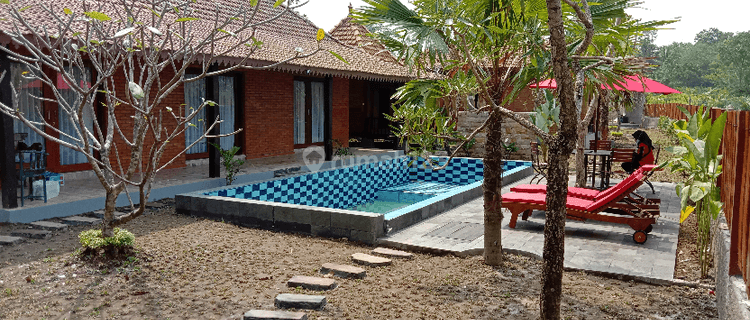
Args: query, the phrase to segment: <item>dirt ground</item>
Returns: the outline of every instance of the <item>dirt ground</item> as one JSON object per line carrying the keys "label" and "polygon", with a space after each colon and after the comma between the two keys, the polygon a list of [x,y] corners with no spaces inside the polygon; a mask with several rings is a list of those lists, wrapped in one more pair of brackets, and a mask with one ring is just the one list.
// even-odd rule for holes
{"label": "dirt ground", "polygon": [[[174,214],[172,206],[149,212],[124,226],[136,235],[137,252],[124,261],[109,265],[82,260],[74,251],[79,248],[77,234],[87,227],[75,227],[54,234],[50,239],[28,240],[22,244],[0,248],[0,319],[237,319],[244,312],[253,309],[273,309],[273,299],[278,293],[300,292],[314,294],[305,290],[286,287],[286,281],[295,275],[320,276],[318,271],[323,262],[350,264],[350,255],[357,252],[367,253],[373,248],[341,239],[335,240],[240,227],[225,223]],[[462,258],[419,254],[412,260],[396,260],[390,267],[368,268],[365,280],[336,279],[340,287],[325,294],[329,303],[324,310],[307,312],[311,319],[532,319],[538,318],[538,299],[540,287],[540,261],[520,256],[506,255],[506,264],[496,268],[484,265],[481,257]],[[565,274],[562,308],[563,319],[709,319],[717,317],[714,293],[710,289],[679,286],[659,286],[599,277],[580,272],[569,272]],[[0,225],[0,234],[7,234],[18,225]],[[688,260],[678,264],[677,269],[694,270],[688,267],[696,260]],[[679,273],[692,280],[691,273]]]}

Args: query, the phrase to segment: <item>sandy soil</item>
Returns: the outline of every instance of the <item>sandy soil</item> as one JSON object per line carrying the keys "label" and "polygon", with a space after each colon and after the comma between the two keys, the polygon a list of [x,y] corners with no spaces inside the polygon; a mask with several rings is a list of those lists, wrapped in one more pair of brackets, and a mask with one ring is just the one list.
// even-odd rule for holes
{"label": "sandy soil", "polygon": [[[73,227],[43,240],[28,240],[23,244],[0,248],[0,319],[235,319],[249,309],[273,309],[273,299],[278,293],[293,292],[315,293],[287,287],[285,282],[294,275],[319,276],[319,267],[326,262],[348,264],[354,252],[368,252],[373,248],[341,239],[333,240],[247,228],[174,214],[173,206],[148,213],[124,226],[136,234],[137,252],[124,261],[106,264],[84,260],[73,251],[78,248],[77,235],[85,227]],[[481,257],[463,258],[417,254],[414,260],[398,260],[390,267],[368,268],[365,280],[338,279],[339,288],[325,293],[329,304],[324,310],[307,312],[311,319],[533,319],[538,318],[538,298],[540,287],[540,261],[508,254],[504,266],[495,268],[484,265]],[[563,319],[716,319],[715,297],[709,289],[678,286],[659,286],[599,277],[579,272],[569,272],[564,276]],[[17,225],[0,225],[0,233],[6,234]],[[683,269],[695,259],[677,265]]]}

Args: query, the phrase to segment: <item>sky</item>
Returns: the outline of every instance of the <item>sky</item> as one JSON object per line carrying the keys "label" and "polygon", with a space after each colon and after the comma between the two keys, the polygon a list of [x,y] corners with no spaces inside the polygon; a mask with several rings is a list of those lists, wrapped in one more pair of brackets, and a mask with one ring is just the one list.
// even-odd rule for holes
{"label": "sky", "polygon": [[[747,15],[750,11],[750,1],[744,0],[717,0],[711,1],[689,0],[647,0],[637,8],[628,9],[628,13],[635,17],[646,21],[653,20],[668,20],[680,17],[681,21],[668,26],[669,30],[659,30],[656,40],[656,44],[661,46],[677,42],[693,42],[695,36],[699,31],[714,27],[726,32],[750,31],[750,25]],[[354,8],[364,6],[364,2],[360,0],[309,0],[309,3],[299,9],[300,13],[304,14],[320,28],[329,31],[342,19],[348,14],[348,6],[350,2]]]}

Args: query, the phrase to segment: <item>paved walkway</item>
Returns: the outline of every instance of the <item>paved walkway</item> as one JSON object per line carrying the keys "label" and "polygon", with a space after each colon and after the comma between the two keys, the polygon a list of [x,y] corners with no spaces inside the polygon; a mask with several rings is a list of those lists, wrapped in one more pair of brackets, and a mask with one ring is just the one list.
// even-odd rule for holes
{"label": "paved walkway", "polygon": [[[645,185],[638,190],[640,194],[661,199],[661,215],[644,245],[636,244],[632,238],[634,230],[626,225],[592,221],[583,222],[571,220],[566,220],[565,268],[591,271],[637,279],[653,283],[660,283],[673,280],[677,243],[679,231],[679,210],[680,202],[674,191],[674,184],[666,183],[654,183],[656,195],[651,194],[650,188]],[[381,243],[404,249],[438,252],[448,252],[462,255],[483,254],[483,199],[479,198],[389,236],[380,239]],[[507,252],[516,253],[541,257],[543,245],[544,211],[535,211],[527,222],[519,219],[515,230],[507,226],[511,214],[506,209],[502,233],[502,247]],[[508,192],[511,187],[517,184],[529,183],[530,178],[526,178],[503,188],[503,193]]]}

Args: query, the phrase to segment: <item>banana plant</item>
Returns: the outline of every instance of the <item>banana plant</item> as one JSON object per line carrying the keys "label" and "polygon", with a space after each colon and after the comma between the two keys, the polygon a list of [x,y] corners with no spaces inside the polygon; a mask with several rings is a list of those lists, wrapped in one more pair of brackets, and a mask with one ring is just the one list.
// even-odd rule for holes
{"label": "banana plant", "polygon": [[[545,132],[549,133],[552,127],[559,124],[559,119],[560,107],[554,97],[553,93],[545,89],[543,91],[545,99],[545,102],[533,109],[534,113],[530,114],[530,119],[533,124]],[[547,155],[548,147],[542,139],[536,138],[540,144],[540,149],[542,153],[542,157],[546,163],[547,159]]]}
{"label": "banana plant", "polygon": [[[693,204],[698,203],[711,193],[715,193],[713,189],[719,190],[715,183],[723,168],[720,163],[722,155],[718,155],[727,115],[723,113],[712,123],[709,109],[700,107],[697,113],[691,115],[685,108],[678,107],[688,116],[688,120],[675,121],[673,125],[680,141],[680,146],[673,147],[673,152],[678,156],[670,161],[670,167],[673,172],[684,172],[687,176],[687,180],[677,184],[676,191],[681,199],[681,215],[680,222],[684,221],[696,208]],[[721,211],[721,203],[717,201],[711,207],[710,213],[713,218],[717,218]],[[715,201],[712,196],[711,201]]]}
{"label": "banana plant", "polygon": [[676,184],[676,192],[681,200],[681,207],[680,224],[691,215],[694,211],[698,218],[698,248],[702,277],[707,276],[709,263],[710,230],[711,220],[716,219],[722,211],[723,205],[720,199],[720,188],[715,184],[722,170],[721,162],[722,156],[719,151],[726,121],[726,113],[722,112],[720,116],[712,121],[709,108],[700,107],[696,114],[690,114],[685,108],[677,107],[688,116],[688,120],[675,121],[673,125],[680,140],[680,146],[673,147],[673,153],[677,155],[669,164],[672,172],[683,172],[687,177],[686,181]]}

